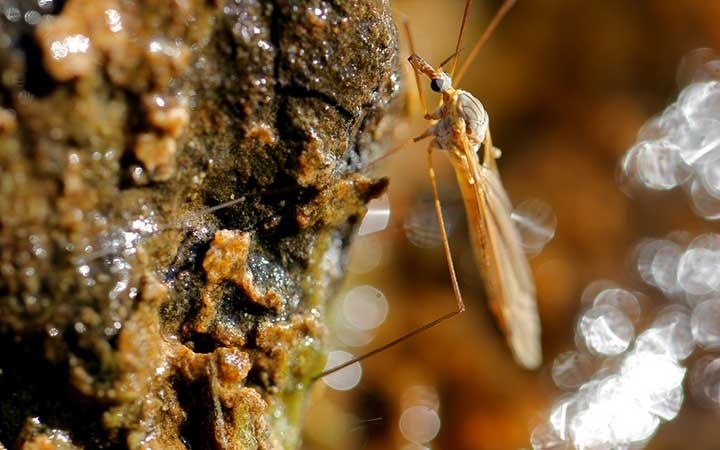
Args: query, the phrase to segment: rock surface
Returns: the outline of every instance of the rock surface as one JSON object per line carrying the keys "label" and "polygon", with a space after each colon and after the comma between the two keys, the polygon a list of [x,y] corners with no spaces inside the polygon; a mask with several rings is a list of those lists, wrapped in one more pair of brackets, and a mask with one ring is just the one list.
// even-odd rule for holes
{"label": "rock surface", "polygon": [[337,1],[94,1],[35,2],[18,0],[0,6],[0,243],[0,445],[21,449],[174,449],[297,448],[306,392],[323,365],[324,309],[344,271],[345,249],[368,200],[380,194],[386,183],[362,174],[398,91],[396,33],[386,1]]}

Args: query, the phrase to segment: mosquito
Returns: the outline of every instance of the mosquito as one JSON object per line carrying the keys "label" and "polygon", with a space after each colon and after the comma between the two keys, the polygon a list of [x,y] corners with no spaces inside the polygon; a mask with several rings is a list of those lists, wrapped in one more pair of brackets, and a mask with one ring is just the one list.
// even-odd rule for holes
{"label": "mosquito", "polygon": [[[465,306],[459,286],[443,217],[432,156],[434,150],[443,150],[449,157],[457,179],[466,212],[475,261],[481,273],[490,306],[504,333],[516,361],[526,369],[538,368],[542,361],[539,314],[537,309],[535,288],[530,267],[522,247],[520,235],[511,218],[512,206],[501,180],[496,161],[501,155],[501,151],[493,146],[489,126],[489,117],[481,102],[469,92],[453,87],[453,77],[472,0],[467,0],[454,53],[436,68],[415,53],[408,24],[404,25],[412,55],[407,59],[412,66],[425,118],[432,123],[424,132],[384,154],[384,158],[414,143],[431,138],[427,151],[428,172],[433,192],[435,210],[456,303],[454,310],[380,347],[321,373],[316,378],[321,378],[382,351],[464,312]],[[514,4],[516,0],[505,0],[459,69],[455,82],[459,82],[473,59],[497,26]],[[429,114],[421,84],[421,75],[429,79],[431,89],[440,94],[440,105]],[[442,68],[449,62],[451,67],[448,73]]]}

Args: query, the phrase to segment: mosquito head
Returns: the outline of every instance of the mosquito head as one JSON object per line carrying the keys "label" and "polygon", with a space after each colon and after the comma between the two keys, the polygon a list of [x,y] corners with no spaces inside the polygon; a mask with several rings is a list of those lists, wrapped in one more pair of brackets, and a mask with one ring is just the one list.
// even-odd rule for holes
{"label": "mosquito head", "polygon": [[436,69],[419,56],[413,53],[408,59],[408,60],[416,72],[421,73],[431,80],[431,89],[436,92],[447,92],[452,90],[452,81],[449,75],[444,72],[442,68]]}
{"label": "mosquito head", "polygon": [[446,73],[441,70],[435,74],[437,75],[432,78],[430,86],[433,91],[438,92],[449,92],[452,88],[452,82],[450,76]]}

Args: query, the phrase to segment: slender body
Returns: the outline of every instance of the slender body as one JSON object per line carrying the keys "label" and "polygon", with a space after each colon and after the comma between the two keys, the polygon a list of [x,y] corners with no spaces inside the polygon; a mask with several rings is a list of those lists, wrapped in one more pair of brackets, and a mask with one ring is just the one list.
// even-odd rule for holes
{"label": "slender body", "polygon": [[[422,134],[413,140],[417,141],[432,137],[428,152],[436,148],[446,150],[454,169],[464,202],[475,260],[481,271],[490,305],[507,337],[509,344],[518,363],[527,368],[536,368],[541,364],[540,323],[536,304],[535,289],[529,264],[522,250],[520,237],[511,219],[512,206],[502,184],[495,160],[500,156],[500,151],[493,147],[490,135],[488,116],[480,101],[468,92],[453,87],[451,77],[441,69],[435,69],[416,54],[412,54],[409,59],[415,71],[430,78],[432,89],[441,94],[441,105],[432,113],[426,114],[425,118],[435,122]],[[429,158],[431,180],[436,193],[434,172]],[[458,313],[465,309],[458,292]],[[442,219],[436,194],[438,220]],[[446,255],[451,261],[450,248],[446,245]],[[478,152],[482,152],[482,161]]]}

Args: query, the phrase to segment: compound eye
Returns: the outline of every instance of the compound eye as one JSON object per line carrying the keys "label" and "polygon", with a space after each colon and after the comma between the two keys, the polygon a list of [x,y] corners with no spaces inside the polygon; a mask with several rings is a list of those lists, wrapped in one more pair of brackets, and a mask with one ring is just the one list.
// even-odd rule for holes
{"label": "compound eye", "polygon": [[430,85],[431,89],[435,92],[441,92],[442,89],[444,84],[444,80],[440,79],[432,79]]}

